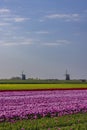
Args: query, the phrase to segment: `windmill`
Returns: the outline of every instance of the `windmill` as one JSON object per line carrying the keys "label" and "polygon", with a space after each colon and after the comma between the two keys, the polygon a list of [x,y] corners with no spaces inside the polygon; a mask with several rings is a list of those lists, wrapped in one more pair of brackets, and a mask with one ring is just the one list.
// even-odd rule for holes
{"label": "windmill", "polygon": [[67,72],[67,69],[66,71],[66,75],[65,73],[66,80],[70,80],[70,76]]}
{"label": "windmill", "polygon": [[22,72],[21,77],[22,75],[22,80],[26,80],[26,76],[23,71]]}

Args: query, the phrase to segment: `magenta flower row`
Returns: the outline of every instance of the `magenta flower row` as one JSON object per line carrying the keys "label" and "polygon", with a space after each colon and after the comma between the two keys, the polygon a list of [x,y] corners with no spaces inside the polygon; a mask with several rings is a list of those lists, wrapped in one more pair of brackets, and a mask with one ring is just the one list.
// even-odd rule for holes
{"label": "magenta flower row", "polygon": [[0,92],[0,121],[7,120],[15,118],[15,119],[32,118],[37,118],[47,116],[61,116],[67,114],[71,114],[81,112],[87,112],[87,90],[52,90],[54,91],[48,90],[50,91],[20,91],[4,92]]}

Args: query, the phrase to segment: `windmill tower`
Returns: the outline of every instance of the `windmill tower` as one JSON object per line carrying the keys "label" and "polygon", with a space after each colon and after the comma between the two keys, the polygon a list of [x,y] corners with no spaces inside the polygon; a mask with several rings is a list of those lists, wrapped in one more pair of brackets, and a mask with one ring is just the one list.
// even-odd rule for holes
{"label": "windmill tower", "polygon": [[23,72],[22,70],[22,80],[26,80],[26,76]]}
{"label": "windmill tower", "polygon": [[66,71],[66,75],[65,73],[66,80],[70,80],[70,76],[67,72],[67,69]]}

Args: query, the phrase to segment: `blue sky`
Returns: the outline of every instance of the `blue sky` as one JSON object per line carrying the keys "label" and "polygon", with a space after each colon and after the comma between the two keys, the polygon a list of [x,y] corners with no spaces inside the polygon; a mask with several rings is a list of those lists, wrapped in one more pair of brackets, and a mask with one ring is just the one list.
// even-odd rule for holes
{"label": "blue sky", "polygon": [[35,77],[42,78],[52,78],[65,79],[64,75],[67,69],[70,74],[72,79],[78,78],[77,79],[83,78],[87,79],[87,23],[87,0],[31,0],[0,0],[0,78],[9,78],[15,76],[20,76],[23,70],[26,74],[27,78],[32,77],[37,78]]}

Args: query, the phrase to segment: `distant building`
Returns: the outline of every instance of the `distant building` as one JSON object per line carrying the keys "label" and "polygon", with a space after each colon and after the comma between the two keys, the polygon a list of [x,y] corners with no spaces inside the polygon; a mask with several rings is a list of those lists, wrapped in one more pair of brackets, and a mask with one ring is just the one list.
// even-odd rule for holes
{"label": "distant building", "polygon": [[24,75],[22,71],[22,80],[26,80],[26,76],[25,73]]}
{"label": "distant building", "polygon": [[70,75],[67,73],[67,69],[66,71],[66,75],[65,73],[66,79],[66,80],[70,80]]}
{"label": "distant building", "polygon": [[21,80],[21,77],[12,77],[11,80]]}
{"label": "distant building", "polygon": [[86,79],[81,79],[81,82],[86,82]]}

